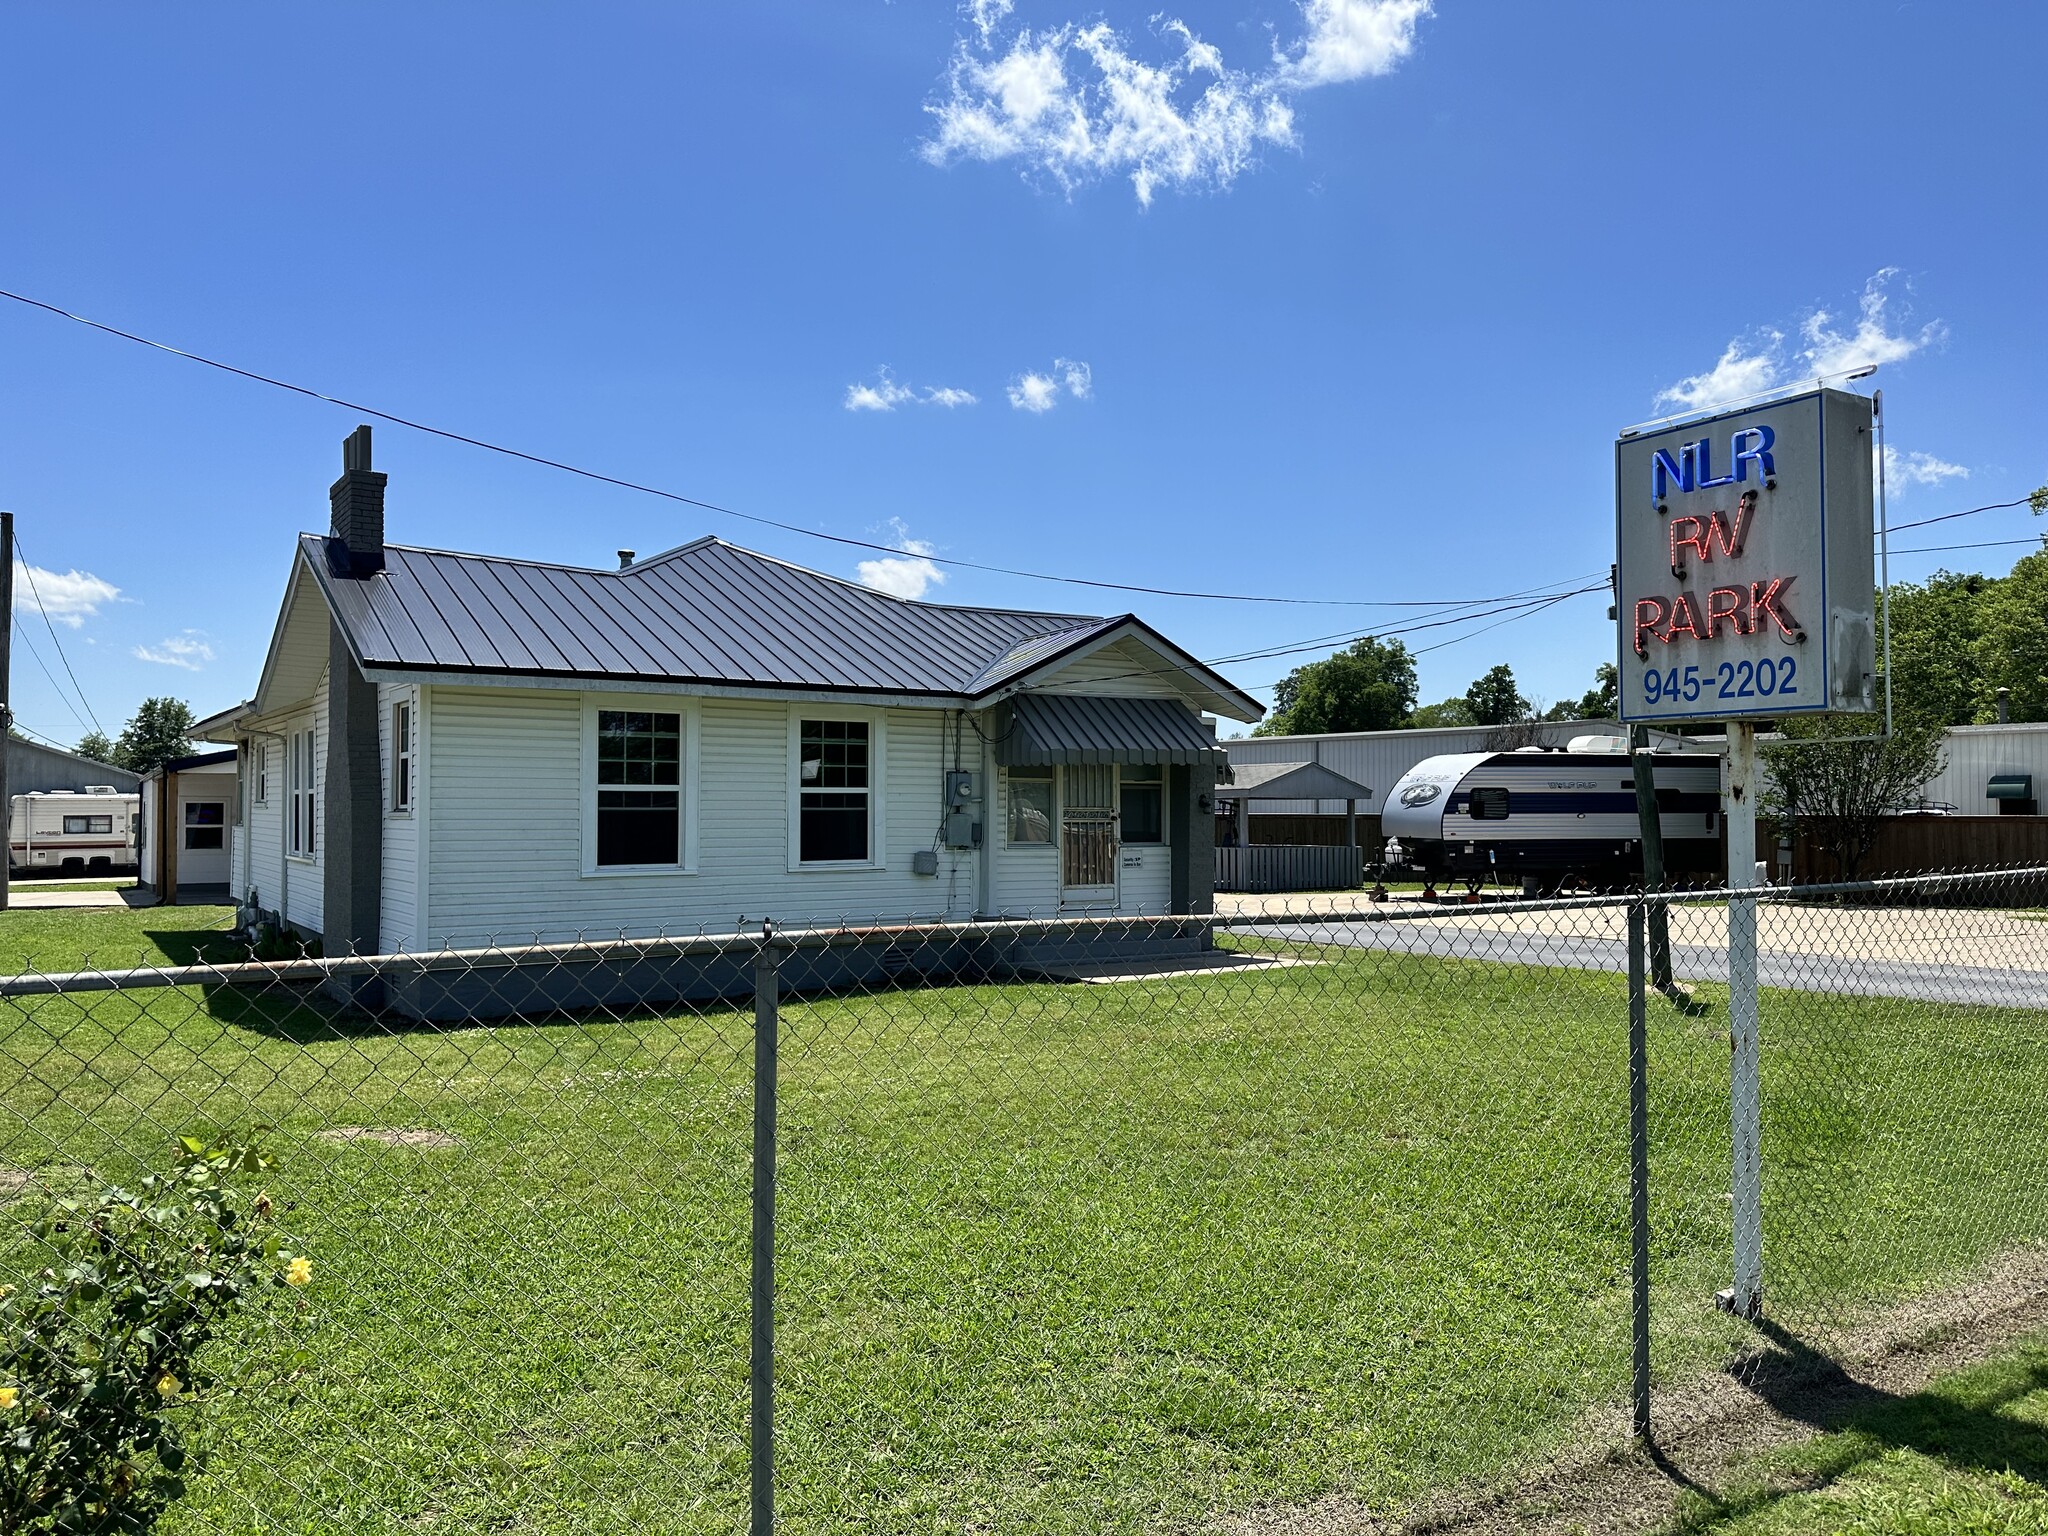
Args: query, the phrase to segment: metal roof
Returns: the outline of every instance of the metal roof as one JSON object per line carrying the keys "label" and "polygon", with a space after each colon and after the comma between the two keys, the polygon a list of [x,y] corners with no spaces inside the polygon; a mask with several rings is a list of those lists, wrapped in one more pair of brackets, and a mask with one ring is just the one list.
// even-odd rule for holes
{"label": "metal roof", "polygon": [[1186,704],[1170,699],[1061,694],[1024,694],[1006,705],[995,736],[997,761],[1008,767],[1049,766],[1056,764],[1170,764],[1221,763],[1225,760],[1211,727]]}
{"label": "metal roof", "polygon": [[[368,669],[752,686],[808,690],[982,696],[1124,625],[1169,645],[1130,615],[1115,618],[925,603],[890,596],[708,537],[615,571],[389,545],[384,571],[360,578],[339,573],[329,561],[327,538],[306,533],[300,551],[361,664]],[[1190,686],[1243,701],[1255,719],[1258,706],[1218,675],[1202,667]]]}
{"label": "metal roof", "polygon": [[1230,783],[1219,786],[1218,794],[1230,799],[1323,800],[1371,800],[1372,789],[1313,761],[1233,763]]}

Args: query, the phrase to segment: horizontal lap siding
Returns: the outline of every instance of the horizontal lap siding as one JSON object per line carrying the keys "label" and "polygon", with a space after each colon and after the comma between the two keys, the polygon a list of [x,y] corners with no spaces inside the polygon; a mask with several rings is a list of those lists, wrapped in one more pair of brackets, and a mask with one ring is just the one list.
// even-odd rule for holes
{"label": "horizontal lap siding", "polygon": [[395,793],[394,772],[393,712],[397,703],[411,704],[415,723],[414,762],[420,761],[417,738],[419,715],[417,690],[409,685],[379,685],[379,733],[382,830],[380,944],[385,950],[410,949],[416,945],[417,812],[402,814],[392,811]]}
{"label": "horizontal lap siding", "polygon": [[998,772],[991,800],[991,823],[985,830],[985,842],[993,852],[992,915],[1017,918],[1033,916],[1048,917],[1058,914],[1060,877],[1057,848],[1052,845],[1009,846],[1006,841],[1008,822],[1007,771]]}
{"label": "horizontal lap siding", "polygon": [[427,768],[429,862],[427,944],[592,933],[723,930],[769,918],[784,924],[967,915],[973,909],[974,853],[940,850],[938,877],[910,874],[911,853],[932,845],[939,817],[947,719],[943,711],[887,711],[886,815],[887,869],[789,871],[789,709],[777,703],[710,699],[700,705],[697,873],[641,876],[582,875],[582,700],[573,693],[435,688]]}
{"label": "horizontal lap siding", "polygon": [[1121,642],[1060,666],[1031,684],[1032,691],[1130,697],[1185,697],[1177,683],[1179,676],[1162,657],[1148,649]]}

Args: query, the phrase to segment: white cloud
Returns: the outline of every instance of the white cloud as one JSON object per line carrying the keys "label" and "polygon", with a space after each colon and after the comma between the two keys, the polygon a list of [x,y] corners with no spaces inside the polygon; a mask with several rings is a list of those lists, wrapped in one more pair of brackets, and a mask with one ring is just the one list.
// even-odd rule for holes
{"label": "white cloud", "polygon": [[886,366],[878,368],[874,383],[856,383],[848,385],[842,402],[847,411],[891,412],[897,405],[906,403],[938,405],[950,409],[977,404],[979,398],[968,390],[950,387],[926,387],[921,394],[916,388],[896,382]]}
{"label": "white cloud", "polygon": [[1430,12],[1430,0],[1299,0],[1304,35],[1286,47],[1275,46],[1269,67],[1256,71],[1228,68],[1221,52],[1180,20],[1155,15],[1152,26],[1166,53],[1157,62],[1138,57],[1127,37],[1106,23],[1064,25],[1035,32],[1027,26],[999,41],[996,30],[1012,8],[1009,0],[969,0],[966,11],[975,35],[958,39],[939,98],[926,105],[937,126],[920,151],[933,165],[1013,159],[1069,191],[1106,175],[1127,175],[1141,204],[1149,206],[1159,188],[1223,189],[1250,167],[1262,146],[1294,147],[1294,93],[1387,72],[1412,51],[1417,23]]}
{"label": "white cloud", "polygon": [[1841,376],[1867,366],[1896,363],[1946,339],[1948,329],[1937,319],[1912,332],[1892,330],[1887,316],[1888,288],[1898,269],[1887,267],[1871,276],[1857,302],[1858,314],[1854,328],[1846,333],[1836,328],[1834,314],[1815,308],[1799,322],[1800,348],[1787,355],[1785,332],[1768,328],[1752,338],[1732,340],[1711,369],[1682,379],[1657,393],[1652,405],[1686,411],[1711,409],[1787,384],[1814,379],[1838,380]]}
{"label": "white cloud", "polygon": [[892,411],[896,405],[916,399],[915,391],[894,381],[887,367],[878,370],[876,382],[871,384],[857,383],[848,385],[843,400],[844,408],[849,411]]}
{"label": "white cloud", "polygon": [[1888,443],[1884,448],[1883,467],[1887,486],[1903,490],[1913,485],[1934,486],[1950,479],[1967,479],[1971,473],[1968,468],[1919,451],[1904,453]]}
{"label": "white cloud", "polygon": [[215,658],[215,653],[205,640],[203,631],[188,629],[179,635],[165,638],[156,647],[136,646],[133,653],[138,659],[197,672]]}
{"label": "white cloud", "polygon": [[1007,388],[1007,397],[1014,408],[1037,414],[1049,411],[1057,404],[1062,390],[1075,399],[1089,399],[1092,394],[1092,370],[1087,363],[1061,358],[1056,360],[1047,372],[1027,371],[1016,378]]}
{"label": "white cloud", "polygon": [[856,567],[857,579],[866,587],[896,597],[914,600],[922,597],[930,586],[944,584],[946,574],[930,559],[936,549],[930,542],[912,538],[901,518],[890,518],[886,528],[901,555],[860,561]]}
{"label": "white cloud", "polygon": [[50,620],[75,629],[81,627],[85,619],[96,615],[101,606],[119,600],[120,589],[99,577],[75,569],[59,573],[16,560],[14,566],[14,606],[21,611],[34,611],[38,601]]}

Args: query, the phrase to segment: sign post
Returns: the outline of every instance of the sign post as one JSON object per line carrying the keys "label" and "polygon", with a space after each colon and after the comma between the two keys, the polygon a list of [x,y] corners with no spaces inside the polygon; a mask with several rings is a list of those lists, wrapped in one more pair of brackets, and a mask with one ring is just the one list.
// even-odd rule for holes
{"label": "sign post", "polygon": [[1727,734],[1723,803],[1731,897],[1728,906],[1731,1061],[1731,1190],[1733,1198],[1733,1284],[1718,1300],[1740,1316],[1756,1317],[1762,1306],[1761,1115],[1756,886],[1757,722],[1805,713],[1870,711],[1874,707],[1876,670],[1873,588],[1872,401],[1844,390],[1817,389],[1668,427],[1626,430],[1616,444],[1618,670],[1620,717],[1629,723],[1723,723]]}

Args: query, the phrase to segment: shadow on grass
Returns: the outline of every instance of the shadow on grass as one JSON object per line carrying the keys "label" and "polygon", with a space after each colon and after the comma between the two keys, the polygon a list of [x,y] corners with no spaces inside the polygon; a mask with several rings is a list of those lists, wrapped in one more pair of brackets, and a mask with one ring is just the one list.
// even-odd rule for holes
{"label": "shadow on grass", "polygon": [[1705,1488],[1652,1445],[1650,1457],[1663,1473],[1691,1495],[1669,1530],[1687,1536],[1701,1536],[1766,1510],[1788,1498],[1826,1488],[1893,1451],[1909,1451],[1934,1459],[1958,1473],[2015,1474],[2033,1483],[2048,1483],[2048,1440],[2039,1427],[2003,1411],[2013,1403],[2048,1388],[2048,1357],[2036,1351],[2000,1371],[1981,1389],[1965,1381],[1901,1396],[1854,1379],[1840,1364],[1790,1331],[1767,1321],[1758,1325],[1776,1347],[1745,1374],[1750,1390],[1783,1417],[1835,1438],[1806,1447],[1772,1482],[1755,1483],[1721,1494]]}

